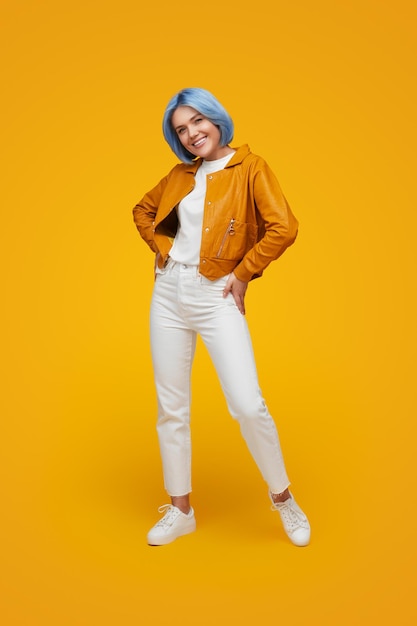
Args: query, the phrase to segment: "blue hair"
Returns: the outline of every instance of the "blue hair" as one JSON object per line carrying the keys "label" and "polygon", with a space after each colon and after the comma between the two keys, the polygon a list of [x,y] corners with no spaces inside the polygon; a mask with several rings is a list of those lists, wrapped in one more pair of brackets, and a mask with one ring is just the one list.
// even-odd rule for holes
{"label": "blue hair", "polygon": [[186,88],[174,95],[169,102],[164,113],[162,126],[165,139],[172,150],[180,160],[186,163],[190,163],[195,159],[195,155],[186,150],[181,143],[177,134],[172,125],[172,116],[176,109],[181,106],[188,106],[193,108],[204,116],[211,122],[219,128],[220,134],[220,145],[225,146],[233,140],[234,128],[233,122],[230,116],[224,108],[210,92],[201,88]]}

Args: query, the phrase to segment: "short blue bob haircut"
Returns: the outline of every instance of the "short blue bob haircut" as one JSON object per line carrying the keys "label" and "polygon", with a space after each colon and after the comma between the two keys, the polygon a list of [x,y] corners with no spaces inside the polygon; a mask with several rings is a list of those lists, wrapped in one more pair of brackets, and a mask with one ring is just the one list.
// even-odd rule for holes
{"label": "short blue bob haircut", "polygon": [[203,115],[210,121],[220,129],[220,145],[225,146],[232,141],[234,132],[234,127],[232,119],[225,109],[209,91],[201,88],[187,88],[180,91],[172,97],[167,106],[164,114],[162,126],[165,139],[173,151],[180,160],[186,163],[192,163],[196,157],[186,149],[181,143],[175,130],[172,125],[172,116],[176,109],[181,106],[188,106],[193,108]]}

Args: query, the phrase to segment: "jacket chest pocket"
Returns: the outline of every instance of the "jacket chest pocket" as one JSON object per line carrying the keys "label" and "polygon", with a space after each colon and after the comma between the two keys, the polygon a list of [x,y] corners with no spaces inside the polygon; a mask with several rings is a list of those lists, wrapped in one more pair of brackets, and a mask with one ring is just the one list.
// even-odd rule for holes
{"label": "jacket chest pocket", "polygon": [[216,241],[214,246],[216,258],[220,258],[228,260],[239,260],[256,244],[257,233],[258,229],[256,225],[239,221],[232,218],[223,224],[225,226],[219,229],[220,234]]}

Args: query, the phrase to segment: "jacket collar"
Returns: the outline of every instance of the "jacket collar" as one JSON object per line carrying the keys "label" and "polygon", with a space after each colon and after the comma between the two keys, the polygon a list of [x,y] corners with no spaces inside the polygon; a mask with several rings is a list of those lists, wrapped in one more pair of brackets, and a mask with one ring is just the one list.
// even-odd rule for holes
{"label": "jacket collar", "polygon": [[227,164],[225,168],[232,167],[241,163],[251,152],[249,147],[247,143],[237,148],[235,153]]}

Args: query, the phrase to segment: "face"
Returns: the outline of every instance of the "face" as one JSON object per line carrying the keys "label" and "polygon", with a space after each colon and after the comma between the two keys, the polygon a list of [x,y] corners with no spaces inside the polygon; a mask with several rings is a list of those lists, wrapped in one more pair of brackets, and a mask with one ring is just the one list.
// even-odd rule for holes
{"label": "face", "polygon": [[210,121],[203,115],[193,108],[188,106],[179,106],[173,113],[171,121],[173,127],[182,145],[192,154],[207,160],[213,160],[221,158],[232,151],[230,147],[220,145],[220,129]]}

